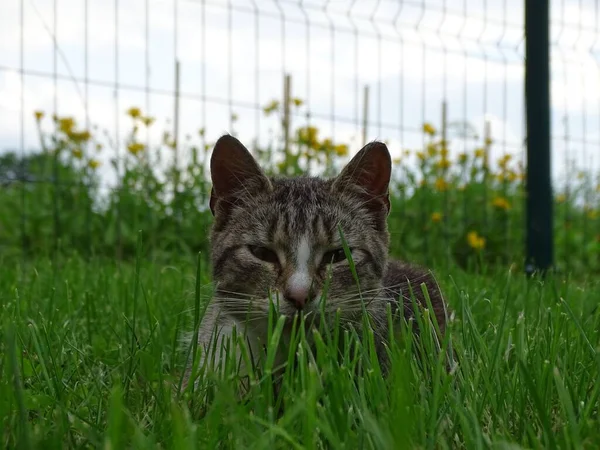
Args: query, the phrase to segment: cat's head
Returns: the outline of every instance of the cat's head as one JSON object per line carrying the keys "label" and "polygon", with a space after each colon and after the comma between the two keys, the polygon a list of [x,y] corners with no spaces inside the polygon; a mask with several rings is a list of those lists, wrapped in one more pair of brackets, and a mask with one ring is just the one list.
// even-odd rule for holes
{"label": "cat's head", "polygon": [[211,160],[212,189],[210,207],[214,217],[211,239],[213,275],[218,287],[216,299],[233,314],[244,314],[250,308],[253,315],[267,314],[269,306],[269,297],[279,304],[280,312],[291,317],[298,311],[318,313],[324,289],[326,290],[325,310],[330,313],[339,308],[341,312],[356,313],[360,307],[358,288],[342,246],[340,228],[350,250],[363,297],[380,288],[387,260],[389,237],[386,220],[390,209],[388,189],[391,172],[391,159],[386,145],[378,142],[369,143],[350,161],[337,177],[329,180],[314,177],[272,178],[266,176],[248,150],[234,137],[226,135],[217,140]]}

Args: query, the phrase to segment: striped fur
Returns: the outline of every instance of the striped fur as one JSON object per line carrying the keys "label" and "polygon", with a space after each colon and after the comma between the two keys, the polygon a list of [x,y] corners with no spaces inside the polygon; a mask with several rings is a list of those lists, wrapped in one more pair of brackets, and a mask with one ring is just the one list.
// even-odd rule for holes
{"label": "striped fur", "polygon": [[[234,327],[246,337],[253,355],[260,355],[266,338],[269,299],[279,298],[279,312],[291,320],[298,311],[296,303],[286,300],[286,292],[310,292],[302,311],[307,315],[334,314],[338,309],[343,320],[360,328],[362,314],[361,295],[368,313],[372,320],[375,339],[384,365],[386,361],[384,346],[387,335],[386,305],[391,302],[395,309],[400,306],[397,299],[404,297],[405,317],[410,318],[413,304],[407,298],[408,282],[412,282],[418,301],[425,303],[418,284],[426,283],[441,330],[445,331],[446,313],[441,293],[430,272],[421,268],[388,259],[389,234],[387,228],[387,218],[390,208],[388,189],[391,171],[391,159],[385,144],[376,142],[366,145],[336,178],[327,180],[316,177],[272,178],[266,177],[247,149],[234,137],[227,135],[217,140],[211,161],[213,188],[210,202],[214,220],[211,236],[211,253],[213,274],[216,290],[200,328],[199,343],[203,356],[216,328],[221,331],[219,341],[227,336]],[[347,259],[332,264],[325,259],[326,253],[342,247],[340,227],[350,249],[360,284],[360,294]],[[321,304],[321,295],[327,284],[326,305]],[[267,261],[258,250],[268,248]]]}

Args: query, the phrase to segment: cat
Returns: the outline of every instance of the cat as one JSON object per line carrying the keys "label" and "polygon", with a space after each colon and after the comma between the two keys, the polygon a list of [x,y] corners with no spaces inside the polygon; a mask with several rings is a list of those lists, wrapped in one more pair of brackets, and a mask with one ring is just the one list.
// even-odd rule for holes
{"label": "cat", "polygon": [[[406,319],[412,318],[413,304],[409,298],[408,283],[412,283],[413,299],[426,308],[426,302],[420,286],[425,283],[442,338],[446,330],[447,310],[441,291],[431,272],[421,267],[388,258],[389,234],[386,221],[390,210],[389,187],[392,165],[386,144],[376,141],[366,144],[334,179],[305,176],[288,178],[267,176],[247,149],[238,139],[230,135],[223,135],[215,144],[210,163],[212,186],[210,208],[214,218],[210,238],[213,277],[216,287],[199,329],[198,344],[202,361],[220,347],[233,330],[245,337],[252,355],[260,355],[266,342],[270,298],[277,294],[279,313],[290,320],[301,311],[307,316],[332,315],[339,309],[340,319],[360,328],[364,307],[371,320],[377,353],[384,369],[388,364],[385,348],[388,332],[387,303],[395,310],[403,306]],[[359,283],[355,279],[342,244],[342,235],[347,244]],[[188,366],[184,386],[189,382],[190,370]],[[278,363],[285,361],[285,355],[279,355]],[[326,300],[320,297],[326,289]],[[217,346],[212,340],[217,335]],[[402,297],[404,305],[397,304]],[[282,339],[286,338],[286,327]]]}

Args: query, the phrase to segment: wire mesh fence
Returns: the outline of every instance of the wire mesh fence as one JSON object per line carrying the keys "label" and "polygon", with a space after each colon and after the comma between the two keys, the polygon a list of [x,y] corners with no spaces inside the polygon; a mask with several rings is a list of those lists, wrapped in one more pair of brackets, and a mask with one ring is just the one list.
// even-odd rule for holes
{"label": "wire mesh fence", "polygon": [[[430,264],[522,264],[524,256],[524,177],[526,134],[524,100],[524,6],[522,0],[483,1],[289,1],[113,0],[10,0],[0,5],[0,250],[5,256],[75,253],[124,258],[134,256],[138,229],[143,231],[148,249],[157,254],[206,250],[208,243],[210,178],[207,169],[212,144],[224,131],[238,136],[271,173],[333,175],[365,142],[375,139],[386,141],[394,160],[390,225],[393,254]],[[597,163],[600,140],[600,87],[599,0],[551,1],[552,176],[555,192],[555,239],[557,264],[570,270],[600,270],[600,178]]]}

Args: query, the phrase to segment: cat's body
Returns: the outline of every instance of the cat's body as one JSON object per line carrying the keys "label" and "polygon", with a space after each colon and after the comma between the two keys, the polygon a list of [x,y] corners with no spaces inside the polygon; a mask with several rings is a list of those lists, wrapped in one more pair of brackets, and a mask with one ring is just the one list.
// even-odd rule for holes
{"label": "cat's body", "polygon": [[[387,217],[390,208],[388,189],[391,171],[391,160],[385,144],[375,142],[365,146],[336,178],[329,180],[314,177],[272,178],[266,177],[252,156],[238,140],[230,136],[224,136],[216,143],[211,162],[212,182],[211,209],[215,218],[211,235],[211,257],[216,290],[200,327],[198,341],[202,357],[213,356],[208,349],[216,333],[219,337],[216,348],[218,353],[222,339],[228,337],[234,329],[245,337],[254,358],[259,357],[266,342],[269,301],[277,302],[279,310],[290,321],[301,310],[306,317],[329,318],[339,311],[341,321],[360,329],[364,307],[371,320],[375,341],[381,361],[386,362],[384,345],[388,336],[387,304],[391,303],[393,312],[404,305],[405,318],[411,318],[413,307],[409,293],[409,281],[418,304],[427,305],[419,284],[425,282],[441,332],[445,331],[446,311],[439,287],[428,270],[388,259],[389,234],[387,228]],[[350,251],[359,283],[355,279],[344,251],[340,229]],[[284,330],[283,340],[288,339]]]}

